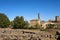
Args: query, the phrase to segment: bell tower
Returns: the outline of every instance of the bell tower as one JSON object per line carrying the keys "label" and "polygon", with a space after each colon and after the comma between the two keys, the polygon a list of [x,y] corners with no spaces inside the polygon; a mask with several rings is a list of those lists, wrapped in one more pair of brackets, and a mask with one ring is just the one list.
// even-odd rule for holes
{"label": "bell tower", "polygon": [[40,13],[38,13],[38,23],[40,26]]}
{"label": "bell tower", "polygon": [[38,13],[38,20],[40,20],[40,13]]}

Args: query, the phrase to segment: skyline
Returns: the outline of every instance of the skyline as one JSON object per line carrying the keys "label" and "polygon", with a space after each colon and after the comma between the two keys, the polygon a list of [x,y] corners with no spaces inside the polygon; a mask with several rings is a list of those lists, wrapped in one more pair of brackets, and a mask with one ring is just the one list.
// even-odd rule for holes
{"label": "skyline", "polygon": [[46,21],[50,19],[54,20],[55,18],[55,16],[60,16],[60,0],[0,0],[0,6],[1,4],[0,9],[0,13],[5,13],[8,17],[10,20],[10,21],[15,20],[13,19],[17,16],[24,16],[25,20],[31,21],[29,20],[33,19],[37,19],[38,15],[38,11],[40,14],[40,18],[41,20],[45,20]]}

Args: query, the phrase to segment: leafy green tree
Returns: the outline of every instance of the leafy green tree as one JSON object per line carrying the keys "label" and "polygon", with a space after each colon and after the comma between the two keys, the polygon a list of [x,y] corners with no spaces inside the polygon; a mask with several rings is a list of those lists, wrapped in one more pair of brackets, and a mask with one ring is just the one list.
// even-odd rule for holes
{"label": "leafy green tree", "polygon": [[30,28],[28,27],[29,25],[28,21],[24,21],[24,26],[25,24],[24,28],[26,29]]}
{"label": "leafy green tree", "polygon": [[19,28],[20,26],[20,18],[21,17],[17,16],[16,17],[14,20],[14,24],[13,28]]}
{"label": "leafy green tree", "polygon": [[26,20],[25,22],[23,16],[19,17],[20,16],[16,16],[16,18],[14,20],[14,24],[13,28],[19,29],[26,28],[28,26],[28,22]]}
{"label": "leafy green tree", "polygon": [[2,13],[0,13],[0,28],[5,28],[9,27],[10,23],[10,21],[8,17],[4,14]]}

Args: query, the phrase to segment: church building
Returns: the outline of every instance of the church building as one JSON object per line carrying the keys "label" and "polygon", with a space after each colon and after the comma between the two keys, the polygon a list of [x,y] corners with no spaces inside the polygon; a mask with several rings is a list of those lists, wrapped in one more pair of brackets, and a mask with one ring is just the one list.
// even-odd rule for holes
{"label": "church building", "polygon": [[30,26],[35,26],[36,24],[40,25],[40,14],[38,12],[38,19],[34,20],[30,20]]}

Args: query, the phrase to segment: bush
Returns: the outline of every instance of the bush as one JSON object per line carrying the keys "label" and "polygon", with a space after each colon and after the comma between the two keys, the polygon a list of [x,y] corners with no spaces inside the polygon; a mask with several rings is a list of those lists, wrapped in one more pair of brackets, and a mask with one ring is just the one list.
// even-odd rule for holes
{"label": "bush", "polygon": [[56,27],[55,26],[55,24],[48,24],[46,25],[48,30],[49,29]]}

